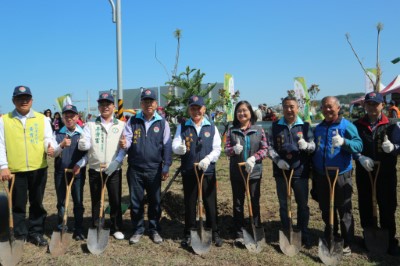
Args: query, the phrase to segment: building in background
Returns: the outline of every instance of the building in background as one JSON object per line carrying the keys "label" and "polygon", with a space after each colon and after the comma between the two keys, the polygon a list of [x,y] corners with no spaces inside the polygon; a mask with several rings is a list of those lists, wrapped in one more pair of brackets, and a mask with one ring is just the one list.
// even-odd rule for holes
{"label": "building in background", "polygon": [[[142,89],[151,89],[156,92],[158,101],[158,105],[163,107],[167,105],[167,101],[163,95],[169,94],[169,86],[160,86],[158,87],[148,87],[144,88],[124,89],[123,92],[123,98],[124,100],[123,105],[125,109],[140,109],[140,96]],[[213,90],[209,94],[206,98],[210,98],[214,101],[218,100],[219,96],[219,90],[223,88],[223,83],[217,83]],[[109,93],[113,94],[115,101],[115,105],[118,106],[118,99],[117,94],[118,94],[117,90],[110,89],[112,90],[105,90],[99,91],[99,95],[102,93]],[[184,93],[184,89],[176,88],[172,91],[176,96],[180,97]],[[210,85],[210,83],[206,84],[202,84],[202,89]]]}

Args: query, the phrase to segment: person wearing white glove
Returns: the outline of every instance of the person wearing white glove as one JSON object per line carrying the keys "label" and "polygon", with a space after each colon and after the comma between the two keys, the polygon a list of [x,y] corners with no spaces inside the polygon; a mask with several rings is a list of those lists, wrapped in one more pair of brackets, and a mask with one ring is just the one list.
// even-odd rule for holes
{"label": "person wearing white glove", "polygon": [[290,168],[289,164],[284,160],[283,159],[279,159],[277,163],[277,165],[280,169],[285,170],[289,170]]}
{"label": "person wearing white glove", "polygon": [[332,138],[332,146],[334,147],[338,147],[342,146],[345,142],[344,138],[340,136],[339,131],[338,133],[338,129],[336,129],[334,136]]}
{"label": "person wearing white glove", "polygon": [[245,178],[249,178],[249,188],[253,206],[253,216],[256,226],[261,225],[259,199],[262,174],[262,161],[267,155],[267,140],[263,128],[255,124],[257,119],[249,102],[245,101],[240,101],[235,107],[233,125],[228,131],[225,146],[225,154],[230,157],[229,164],[233,201],[234,206],[233,217],[236,234],[235,239],[235,243],[244,243],[242,229],[245,226],[244,221],[244,203],[246,187],[238,167],[240,162],[245,164],[242,170]]}
{"label": "person wearing white glove", "polygon": [[366,156],[361,155],[359,159],[358,160],[362,166],[363,166],[366,171],[371,172],[374,170],[374,161],[370,158]]}
{"label": "person wearing white glove", "polygon": [[114,118],[114,110],[115,108],[113,96],[106,92],[99,95],[98,101],[98,109],[100,116],[94,121],[90,121],[86,123],[78,143],[78,149],[82,151],[87,151],[88,168],[90,192],[92,208],[92,226],[98,225],[99,207],[101,197],[102,184],[100,171],[105,170],[101,167],[107,164],[106,173],[102,174],[103,178],[108,175],[107,183],[106,183],[110,207],[110,217],[111,223],[110,227],[111,233],[115,239],[120,240],[126,238],[122,232],[123,225],[122,221],[121,198],[121,184],[122,172],[118,163],[123,161],[126,154],[126,150],[120,147],[121,136],[124,130],[125,122]]}
{"label": "person wearing white glove", "polygon": [[304,245],[310,246],[310,242],[308,224],[309,218],[308,195],[308,181],[310,161],[311,154],[315,148],[313,132],[309,123],[304,121],[298,116],[299,108],[296,97],[288,96],[283,99],[282,104],[283,116],[278,121],[274,122],[268,132],[269,142],[268,154],[273,162],[273,175],[276,182],[276,187],[278,199],[280,206],[280,220],[283,228],[289,228],[289,221],[287,207],[287,186],[284,174],[289,175],[288,170],[293,170],[292,187],[298,207],[298,225],[302,234],[302,241]]}
{"label": "person wearing white glove", "polygon": [[236,155],[238,155],[243,151],[243,147],[240,143],[240,139],[239,138],[236,144],[233,148]]}
{"label": "person wearing white glove", "polygon": [[116,160],[113,160],[109,165],[104,171],[105,174],[108,175],[112,175],[116,170],[120,169],[121,165],[121,163]]}
{"label": "person wearing white glove", "polygon": [[389,141],[387,134],[386,136],[385,134],[384,139],[382,143],[382,148],[385,153],[390,153],[394,150],[394,146],[392,142],[390,142],[390,139]]}
{"label": "person wearing white glove", "polygon": [[246,161],[245,166],[246,170],[248,173],[252,173],[253,169],[255,165],[256,160],[254,156],[249,157]]}
{"label": "person wearing white glove", "polygon": [[186,147],[185,140],[182,140],[181,144],[179,146],[178,145],[174,151],[177,155],[183,155],[185,154],[187,150]]}
{"label": "person wearing white glove", "polygon": [[[212,232],[212,240],[218,248],[223,244],[223,240],[220,238],[217,223],[216,184],[216,178],[215,163],[219,158],[221,150],[221,139],[217,127],[204,116],[206,109],[203,97],[194,95],[189,98],[188,107],[188,111],[190,118],[185,122],[178,125],[172,143],[172,151],[176,154],[181,155],[181,171],[183,183],[185,214],[184,236],[181,245],[186,248],[190,243],[190,232],[191,228],[196,227],[196,221],[197,181],[195,171],[198,171],[199,177],[203,175],[203,200],[206,217],[206,227],[211,228]],[[195,163],[197,163],[197,169],[195,169]]]}
{"label": "person wearing white glove", "polygon": [[[397,205],[397,171],[396,167],[399,153],[400,135],[400,124],[395,120],[388,118],[383,111],[385,107],[384,98],[380,93],[372,92],[365,95],[364,102],[364,107],[366,111],[366,115],[353,123],[357,129],[362,140],[363,146],[362,155],[356,153],[354,158],[360,157],[356,161],[356,182],[357,186],[360,221],[362,228],[366,228],[374,226],[373,222],[371,185],[366,172],[370,172],[374,178],[377,173],[376,188],[376,195],[378,199],[380,222],[381,228],[387,231],[389,235],[389,246],[387,252],[393,256],[400,256],[400,249],[398,246],[395,234],[396,230],[396,220],[395,216]],[[376,163],[380,164],[379,168]]]}

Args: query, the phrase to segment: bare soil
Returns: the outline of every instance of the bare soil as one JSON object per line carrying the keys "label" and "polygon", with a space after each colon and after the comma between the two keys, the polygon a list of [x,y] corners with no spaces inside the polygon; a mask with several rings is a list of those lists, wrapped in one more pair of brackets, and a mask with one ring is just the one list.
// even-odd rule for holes
{"label": "bare soil", "polygon": [[[195,255],[192,251],[179,247],[183,231],[184,214],[182,184],[180,174],[173,184],[163,200],[163,211],[161,220],[163,243],[159,245],[155,244],[145,235],[137,245],[129,245],[128,240],[131,235],[130,212],[126,211],[124,215],[124,226],[125,240],[116,240],[111,237],[105,252],[98,256],[91,254],[87,249],[85,241],[73,241],[65,255],[53,258],[46,248],[37,247],[29,243],[25,244],[23,258],[19,265],[136,265],[140,264],[151,265],[320,265],[321,263],[318,257],[318,239],[322,234],[323,224],[317,203],[310,198],[310,227],[312,234],[312,249],[302,249],[299,254],[292,258],[286,256],[279,250],[279,236],[278,232],[280,227],[279,210],[275,183],[272,173],[270,160],[265,160],[262,184],[261,209],[263,225],[265,229],[267,247],[259,254],[253,254],[244,249],[233,246],[232,200],[227,157],[221,157],[218,163],[217,174],[218,183],[217,187],[218,199],[219,224],[225,244],[219,248],[213,246],[208,254],[203,256]],[[400,265],[400,259],[389,256],[373,256],[367,253],[362,244],[362,232],[360,227],[357,200],[357,193],[354,180],[353,208],[355,221],[356,234],[352,255],[343,258],[341,265]],[[44,201],[44,205],[48,213],[45,236],[49,239],[56,224],[56,197],[53,179],[53,161],[49,159],[48,179]],[[86,181],[84,201],[85,207],[85,217],[84,222],[86,231],[90,223],[91,210],[88,180]],[[125,175],[126,171],[126,162],[124,166],[123,189],[123,202],[128,204],[128,189]],[[170,174],[172,176],[180,162],[174,161]],[[400,210],[396,214],[398,233],[400,226]],[[69,211],[69,225],[73,226],[73,212]],[[296,223],[296,211],[293,212],[295,225]],[[294,199],[292,209],[296,210]],[[399,164],[397,172],[400,177]],[[168,181],[163,183],[164,189]],[[400,198],[399,185],[397,191]]]}

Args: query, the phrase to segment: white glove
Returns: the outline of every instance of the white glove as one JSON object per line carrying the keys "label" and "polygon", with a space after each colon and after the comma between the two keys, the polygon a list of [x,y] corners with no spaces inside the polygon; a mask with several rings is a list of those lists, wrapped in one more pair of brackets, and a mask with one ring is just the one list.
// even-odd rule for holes
{"label": "white glove", "polygon": [[240,143],[240,139],[238,139],[238,141],[234,147],[233,148],[234,151],[236,155],[238,155],[243,151],[243,147]]}
{"label": "white glove", "polygon": [[385,153],[389,153],[393,151],[394,150],[394,146],[388,139],[387,135],[384,136],[384,141],[382,143],[382,148]]}
{"label": "white glove", "polygon": [[81,151],[85,151],[89,150],[89,147],[84,134],[82,133],[78,142],[78,149]]}
{"label": "white glove", "polygon": [[308,146],[308,144],[304,139],[302,134],[301,133],[300,138],[298,142],[298,146],[300,150],[306,150]]}
{"label": "white glove", "polygon": [[121,163],[117,162],[119,161],[113,160],[105,170],[104,172],[106,175],[110,175],[115,172],[119,167],[120,169]]}
{"label": "white glove", "polygon": [[289,170],[290,168],[289,164],[284,160],[283,159],[279,159],[278,163],[277,164],[280,169],[285,170]]}
{"label": "white glove", "polygon": [[343,145],[344,143],[344,138],[342,138],[339,134],[338,129],[336,129],[336,134],[333,138],[332,136],[332,146],[335,147],[339,147]]}
{"label": "white glove", "polygon": [[366,156],[361,155],[359,159],[358,159],[360,163],[365,169],[365,170],[369,172],[373,171],[374,165],[374,161],[370,158]]}
{"label": "white glove", "polygon": [[182,142],[177,148],[175,152],[175,153],[179,155],[183,155],[185,154],[187,150],[186,147],[185,140],[182,140]]}
{"label": "white glove", "polygon": [[209,166],[210,162],[210,160],[206,157],[200,161],[198,165],[198,168],[201,170],[206,171]]}
{"label": "white glove", "polygon": [[255,165],[255,162],[256,160],[254,156],[249,157],[246,161],[245,166],[246,171],[249,173],[251,173],[252,172]]}

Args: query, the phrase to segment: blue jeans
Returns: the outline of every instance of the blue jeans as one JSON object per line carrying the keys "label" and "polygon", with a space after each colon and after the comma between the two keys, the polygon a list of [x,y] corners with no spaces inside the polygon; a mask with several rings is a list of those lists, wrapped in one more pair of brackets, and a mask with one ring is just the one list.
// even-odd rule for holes
{"label": "blue jeans", "polygon": [[[83,167],[80,174],[76,176],[71,188],[71,193],[73,201],[74,225],[74,231],[77,233],[82,233],[82,228],[84,208],[83,203],[83,196],[85,180],[86,175],[83,173],[87,170]],[[62,230],[62,224],[65,208],[66,190],[66,186],[64,176],[64,172],[55,172],[55,186],[57,197],[58,223],[57,228]],[[67,175],[69,183],[71,176]],[[68,205],[71,206],[71,204]]]}
{"label": "blue jeans", "polygon": [[148,216],[149,226],[148,230],[150,234],[160,231],[160,227],[159,222],[161,214],[161,201],[160,197],[161,185],[161,167],[154,169],[143,169],[136,167],[128,166],[127,175],[130,196],[131,214],[131,219],[133,227],[133,234],[143,234],[145,230],[144,223],[144,193],[146,190],[148,202]]}
{"label": "blue jeans", "polygon": [[[292,195],[294,194],[297,205],[297,228],[302,231],[302,237],[307,237],[309,233],[308,227],[309,219],[308,194],[309,189],[308,182],[308,178],[302,178],[296,177],[291,180]],[[276,182],[277,192],[279,201],[280,209],[279,208],[281,222],[284,229],[289,228],[289,222],[287,204],[287,186],[283,176],[275,177]]]}

